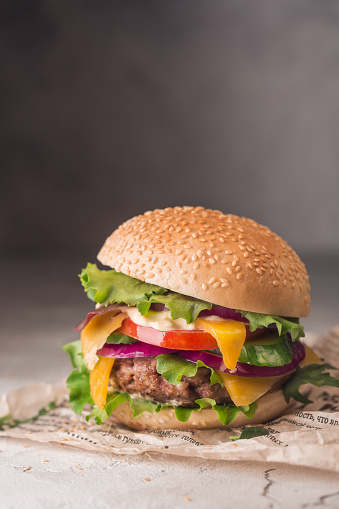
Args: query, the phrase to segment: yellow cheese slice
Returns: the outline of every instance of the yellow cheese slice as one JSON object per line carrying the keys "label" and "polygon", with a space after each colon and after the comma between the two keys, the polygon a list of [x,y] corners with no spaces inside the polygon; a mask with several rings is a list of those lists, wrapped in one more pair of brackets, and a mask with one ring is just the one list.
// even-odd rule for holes
{"label": "yellow cheese slice", "polygon": [[122,313],[116,314],[118,310],[114,310],[111,312],[99,314],[93,317],[81,333],[81,341],[82,351],[85,363],[88,369],[91,371],[98,361],[98,357],[96,353],[105,343],[108,336],[114,331],[120,327],[124,319],[127,318],[127,313]]}
{"label": "yellow cheese slice", "polygon": [[248,405],[257,400],[261,396],[270,390],[275,383],[284,375],[272,377],[242,377],[219,371],[218,372],[233,402],[238,406],[243,406]]}
{"label": "yellow cheese slice", "polygon": [[99,408],[103,409],[106,403],[108,383],[110,373],[112,369],[114,362],[115,358],[109,358],[100,356],[98,361],[91,372],[89,377],[90,383],[90,393],[92,398],[94,402]]}
{"label": "yellow cheese slice", "polygon": [[311,364],[315,364],[322,363],[321,359],[318,356],[311,348],[304,343],[303,344],[305,348],[305,358],[301,361],[299,365],[300,367]]}
{"label": "yellow cheese slice", "polygon": [[[273,377],[242,377],[219,371],[218,372],[233,402],[238,406],[243,406],[248,405],[256,400],[270,390],[277,381],[286,374]],[[311,348],[306,345],[304,345],[306,353],[304,360],[298,365],[302,366],[317,363],[321,363],[321,361],[315,352]]]}
{"label": "yellow cheese slice", "polygon": [[245,323],[233,320],[208,320],[199,318],[195,322],[199,328],[212,335],[216,340],[223,357],[224,364],[230,370],[235,368],[246,338],[246,332]]}

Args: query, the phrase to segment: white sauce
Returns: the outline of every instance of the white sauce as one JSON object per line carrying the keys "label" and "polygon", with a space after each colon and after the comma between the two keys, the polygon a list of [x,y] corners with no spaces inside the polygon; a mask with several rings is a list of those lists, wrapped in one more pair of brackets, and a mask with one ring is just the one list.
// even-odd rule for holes
{"label": "white sauce", "polygon": [[[142,316],[136,307],[124,307],[123,311],[126,312],[131,320],[138,325],[149,327],[162,331],[179,330],[193,330],[202,329],[194,322],[188,325],[185,319],[181,318],[172,321],[170,310],[158,312],[150,310],[146,314]],[[204,317],[205,320],[223,321],[223,319],[217,316],[211,315],[213,316]]]}

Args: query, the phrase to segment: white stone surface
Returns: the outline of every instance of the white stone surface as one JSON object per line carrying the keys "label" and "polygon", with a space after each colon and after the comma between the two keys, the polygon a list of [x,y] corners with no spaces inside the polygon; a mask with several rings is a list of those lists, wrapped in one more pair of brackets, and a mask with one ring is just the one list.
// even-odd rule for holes
{"label": "white stone surface", "polygon": [[39,509],[47,507],[51,509],[67,507],[86,509],[91,508],[177,508],[234,507],[238,508],[267,509],[285,507],[292,508],[339,507],[339,475],[311,469],[288,467],[277,464],[249,464],[242,462],[209,461],[147,454],[135,457],[90,453],[59,445],[46,445],[2,438],[0,442],[0,478],[1,508]]}

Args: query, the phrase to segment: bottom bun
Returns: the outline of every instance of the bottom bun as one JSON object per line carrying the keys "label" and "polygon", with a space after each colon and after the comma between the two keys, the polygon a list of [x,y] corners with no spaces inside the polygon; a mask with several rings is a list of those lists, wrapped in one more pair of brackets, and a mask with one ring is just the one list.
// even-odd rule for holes
{"label": "bottom bun", "polygon": [[285,400],[282,390],[275,390],[264,395],[257,400],[258,408],[252,420],[248,418],[240,412],[234,420],[226,427],[219,421],[217,412],[210,408],[204,409],[198,412],[193,412],[187,422],[182,422],[177,419],[173,408],[168,408],[163,410],[158,413],[155,412],[152,414],[145,412],[138,418],[133,418],[129,403],[125,402],[121,404],[114,410],[113,415],[116,420],[132,429],[137,430],[170,429],[223,429],[231,427],[237,427],[252,424],[262,424],[269,421],[282,414],[288,405]]}

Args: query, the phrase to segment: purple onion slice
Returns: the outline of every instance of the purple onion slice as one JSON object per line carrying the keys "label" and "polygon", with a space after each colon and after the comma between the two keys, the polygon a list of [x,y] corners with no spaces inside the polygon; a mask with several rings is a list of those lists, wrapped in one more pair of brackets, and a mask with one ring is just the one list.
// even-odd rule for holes
{"label": "purple onion slice", "polygon": [[305,357],[305,350],[304,346],[301,342],[297,341],[292,344],[292,351],[293,359],[290,363],[278,367],[256,366],[244,363],[237,363],[236,371],[227,369],[224,364],[221,356],[211,353],[203,351],[180,351],[164,348],[141,342],[126,345],[124,344],[117,345],[111,344],[106,344],[96,353],[100,356],[115,358],[153,357],[163,354],[175,354],[184,359],[193,362],[201,361],[208,366],[214,369],[233,374],[237,376],[250,377],[264,377],[279,376],[294,370]]}
{"label": "purple onion slice", "polygon": [[295,370],[298,365],[305,357],[305,350],[304,346],[301,342],[297,341],[292,344],[292,350],[293,360],[289,363],[285,365],[276,367],[260,366],[251,365],[246,363],[237,363],[236,371],[231,371],[225,367],[222,357],[205,351],[181,351],[177,352],[177,355],[187,360],[194,362],[200,360],[210,367],[214,369],[239,376],[248,377],[264,377],[279,376],[289,372]]}
{"label": "purple onion slice", "polygon": [[176,350],[169,349],[141,342],[130,344],[105,344],[99,351],[98,349],[97,355],[106,357],[117,358],[123,358],[146,357],[152,357],[163,354],[169,354],[176,353]]}

